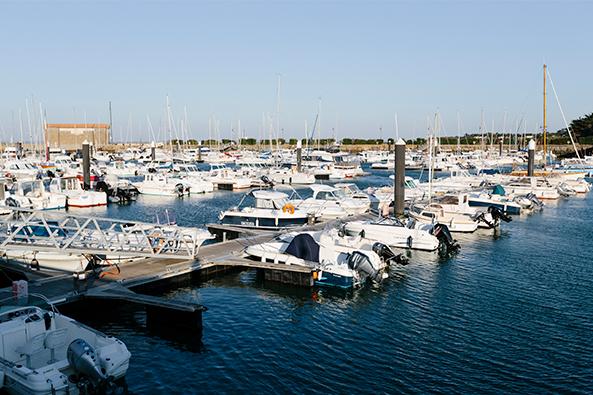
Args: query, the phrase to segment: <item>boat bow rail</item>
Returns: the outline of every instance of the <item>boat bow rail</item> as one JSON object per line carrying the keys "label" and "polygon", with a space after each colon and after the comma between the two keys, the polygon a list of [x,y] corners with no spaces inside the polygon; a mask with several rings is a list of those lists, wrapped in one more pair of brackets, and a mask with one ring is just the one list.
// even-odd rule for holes
{"label": "boat bow rail", "polygon": [[170,225],[154,224],[77,215],[56,212],[40,211],[11,207],[13,213],[0,217],[0,250],[23,250],[40,252],[75,253],[124,257],[175,258],[194,259],[197,255],[199,248],[204,241],[214,237],[207,231],[202,229]]}

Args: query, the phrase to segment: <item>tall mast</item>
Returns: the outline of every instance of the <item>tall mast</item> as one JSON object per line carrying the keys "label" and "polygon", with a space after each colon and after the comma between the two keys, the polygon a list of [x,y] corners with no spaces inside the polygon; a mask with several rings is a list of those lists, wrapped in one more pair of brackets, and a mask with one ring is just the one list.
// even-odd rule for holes
{"label": "tall mast", "polygon": [[546,82],[546,78],[547,67],[545,63],[543,66],[543,141],[544,161],[544,165],[548,164],[547,163],[547,113]]}
{"label": "tall mast", "polygon": [[317,150],[320,150],[320,144],[321,118],[321,97],[319,97],[318,102],[318,111],[317,130]]}
{"label": "tall mast", "polygon": [[166,103],[167,117],[167,121],[169,137],[170,141],[169,142],[170,148],[170,152],[171,156],[173,155],[173,151],[172,134],[171,117],[169,99],[168,95],[166,95]]}
{"label": "tall mast", "polygon": [[282,75],[278,74],[277,79],[276,103],[276,146],[277,154],[275,155],[279,155],[280,150],[279,146],[280,130],[280,92],[281,76]]}

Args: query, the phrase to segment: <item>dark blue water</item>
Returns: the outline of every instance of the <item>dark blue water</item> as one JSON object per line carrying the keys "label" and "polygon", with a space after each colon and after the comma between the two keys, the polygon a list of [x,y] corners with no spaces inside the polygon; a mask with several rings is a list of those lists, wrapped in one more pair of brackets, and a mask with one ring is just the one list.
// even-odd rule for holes
{"label": "dark blue water", "polygon": [[[167,297],[202,303],[210,309],[204,315],[203,346],[197,346],[181,338],[161,337],[145,330],[145,312],[124,306],[84,321],[123,340],[133,354],[127,382],[134,393],[357,393],[551,393],[591,393],[593,371],[593,194],[549,204],[542,213],[516,218],[496,234],[486,230],[458,237],[463,248],[458,255],[444,261],[431,253],[411,253],[408,267],[391,269],[390,277],[380,286],[363,288],[355,292],[337,293],[319,289],[306,290],[261,282],[252,270],[231,274],[200,284],[189,284],[164,291]],[[180,200],[142,199],[130,206],[105,208],[104,215],[145,221],[164,208],[175,210],[179,224],[199,226],[214,219],[218,211],[239,201],[241,193],[223,192]],[[361,186],[387,184],[386,172],[377,172],[360,182]]]}

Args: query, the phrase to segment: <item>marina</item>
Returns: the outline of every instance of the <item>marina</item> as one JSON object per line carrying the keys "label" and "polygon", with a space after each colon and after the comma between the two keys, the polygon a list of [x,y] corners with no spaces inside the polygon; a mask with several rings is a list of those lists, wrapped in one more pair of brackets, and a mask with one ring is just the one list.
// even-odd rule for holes
{"label": "marina", "polygon": [[[171,256],[155,257],[152,250],[143,258],[108,267],[97,267],[79,273],[74,277],[70,274],[41,272],[30,266],[25,268],[9,259],[4,265],[5,273],[18,273],[28,279],[28,292],[32,295],[42,294],[53,304],[85,319],[84,304],[102,309],[114,300],[120,306],[114,310],[120,312],[100,323],[92,321],[100,329],[127,314],[143,311],[141,320],[149,332],[141,336],[158,336],[167,339],[157,328],[165,326],[167,333],[184,333],[192,340],[185,340],[182,349],[198,340],[197,351],[210,344],[210,327],[220,319],[208,304],[199,299],[189,300],[185,297],[177,297],[188,289],[210,292],[212,286],[235,294],[233,285],[245,281],[254,289],[248,293],[254,296],[262,292],[280,292],[275,298],[291,300],[295,297],[308,303],[328,303],[332,305],[341,299],[350,304],[357,298],[351,291],[338,291],[316,285],[316,268],[255,259],[245,255],[249,247],[272,241],[287,230],[261,230],[218,224],[216,212],[201,214],[202,225],[218,238],[200,247],[195,259],[185,256]],[[525,232],[523,228],[532,220],[539,218],[545,219],[550,210],[562,210],[564,206],[577,207],[588,204],[591,195],[585,194],[572,204],[573,197],[560,198],[557,202],[547,201],[543,210],[514,216],[514,222],[500,224],[500,230],[482,229],[471,235],[453,234],[462,248],[451,255],[434,252],[407,249],[406,256],[409,263],[404,266],[391,264],[388,279],[381,281],[379,288],[371,287],[353,291],[371,296],[402,281],[408,270],[419,270],[418,265],[449,265],[472,258],[466,255],[466,248],[476,252],[474,245],[487,240],[495,243],[510,237],[517,232]],[[210,196],[198,195],[194,197],[168,198],[157,202],[152,197],[141,195],[133,203],[123,206],[115,204],[75,211],[75,218],[103,218],[117,216],[145,219],[154,206],[179,216],[196,205],[218,204],[222,202],[229,207],[245,197],[245,192],[219,191]],[[365,214],[351,215],[345,219],[292,228],[288,231],[321,231],[346,225],[346,233],[350,224],[376,221],[380,214],[376,211]],[[371,170],[371,174],[355,180],[360,190],[375,188],[389,183],[391,171]],[[2,290],[3,299],[10,299],[14,291],[9,288]],[[422,172],[408,171],[409,177],[426,177]],[[134,375],[127,374],[127,385],[134,388]],[[57,216],[71,215],[70,211],[50,213]],[[349,233],[356,236],[361,230],[353,230]],[[300,193],[305,193],[307,189],[299,189]],[[34,216],[29,222],[36,223]],[[190,221],[180,223],[188,226]],[[137,247],[135,254],[142,252]],[[289,287],[283,290],[276,287]]]}
{"label": "marina", "polygon": [[2,4],[4,80],[0,103],[0,394],[25,395],[221,394],[589,394],[593,380],[593,243],[593,127],[590,37],[591,4],[550,2],[540,4],[429,2],[230,2],[89,2],[6,2]]}

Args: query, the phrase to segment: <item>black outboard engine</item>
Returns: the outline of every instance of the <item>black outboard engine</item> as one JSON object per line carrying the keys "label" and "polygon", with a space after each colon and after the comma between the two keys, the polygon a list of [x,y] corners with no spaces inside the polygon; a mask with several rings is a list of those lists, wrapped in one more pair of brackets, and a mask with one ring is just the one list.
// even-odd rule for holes
{"label": "black outboard engine", "polygon": [[402,254],[397,254],[388,246],[384,244],[379,242],[375,242],[372,247],[373,252],[375,252],[384,262],[389,263],[397,263],[403,265],[407,265],[409,262],[407,258]]}
{"label": "black outboard engine", "polygon": [[100,192],[104,192],[109,195],[110,193],[110,189],[108,184],[104,181],[98,181],[95,186],[95,190]]}
{"label": "black outboard engine", "polygon": [[184,185],[181,183],[177,183],[175,187],[175,191],[178,197],[182,197],[184,195],[185,189]]}
{"label": "black outboard engine", "polygon": [[370,278],[374,282],[380,282],[382,279],[382,273],[375,269],[370,261],[369,257],[362,253],[357,251],[353,251],[350,255],[348,259],[348,267],[352,270],[356,271],[360,274],[362,278]]}
{"label": "black outboard engine", "polygon": [[530,193],[525,196],[533,203],[533,208],[538,210],[542,210],[544,205],[544,204],[539,198],[538,199],[534,193]]}
{"label": "black outboard engine", "polygon": [[20,207],[20,203],[15,199],[14,198],[9,196],[9,197],[6,198],[4,203],[5,203],[6,206],[13,207]]}
{"label": "black outboard engine", "polygon": [[272,187],[274,186],[274,182],[267,176],[266,175],[262,175],[260,178],[261,181],[265,184],[270,187]]}
{"label": "black outboard engine", "polygon": [[508,222],[512,221],[512,218],[497,207],[493,206],[488,206],[488,211],[491,215],[494,220],[497,221],[501,220],[508,223]]}
{"label": "black outboard engine", "polygon": [[432,228],[432,233],[439,241],[441,247],[446,249],[447,252],[455,252],[461,248],[457,241],[453,239],[450,231],[446,225],[442,224],[437,224]]}

